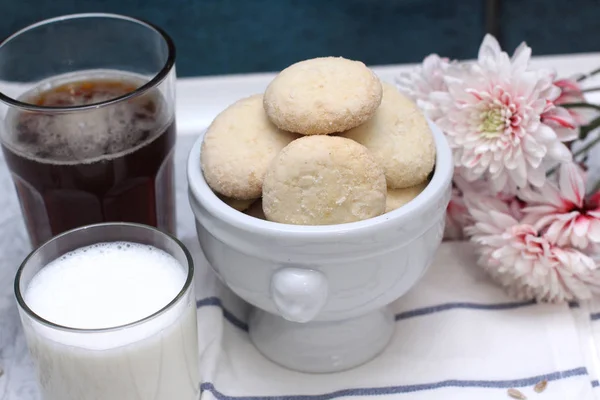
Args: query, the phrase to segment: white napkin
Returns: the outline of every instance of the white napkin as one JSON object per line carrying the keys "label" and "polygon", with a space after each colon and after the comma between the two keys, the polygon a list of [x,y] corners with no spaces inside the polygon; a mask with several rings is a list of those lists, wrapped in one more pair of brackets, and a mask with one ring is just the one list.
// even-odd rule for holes
{"label": "white napkin", "polygon": [[[250,342],[245,321],[248,307],[217,282],[194,239],[186,243],[194,255],[197,269],[198,317],[200,341],[203,400],[309,400],[382,398],[419,400],[442,399],[477,400],[510,399],[507,389],[516,388],[529,399],[552,400],[583,400],[600,398],[597,375],[599,354],[595,344],[600,342],[600,304],[550,305],[516,301],[509,297],[476,266],[471,246],[467,243],[443,243],[434,264],[420,283],[392,306],[397,318],[395,335],[386,350],[375,359],[352,370],[331,374],[308,374],[291,371],[275,364],[262,356]],[[535,393],[533,385],[545,379],[549,382],[542,393]],[[591,312],[597,312],[597,324],[590,317]]]}

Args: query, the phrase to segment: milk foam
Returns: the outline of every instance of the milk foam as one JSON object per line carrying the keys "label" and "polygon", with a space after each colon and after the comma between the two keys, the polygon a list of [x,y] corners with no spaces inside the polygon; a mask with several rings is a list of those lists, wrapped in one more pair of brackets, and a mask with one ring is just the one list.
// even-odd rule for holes
{"label": "milk foam", "polygon": [[[114,327],[138,321],[159,311],[172,301],[183,288],[187,275],[177,260],[165,252],[151,246],[126,242],[110,242],[97,244],[75,250],[51,262],[32,279],[24,294],[25,301],[31,310],[42,318],[59,325],[81,329],[97,329]],[[140,340],[164,329],[175,321],[185,309],[185,299],[156,319],[125,330],[85,334],[61,331],[36,323],[34,328],[41,334],[59,342],[90,348],[104,349],[120,346]]]}

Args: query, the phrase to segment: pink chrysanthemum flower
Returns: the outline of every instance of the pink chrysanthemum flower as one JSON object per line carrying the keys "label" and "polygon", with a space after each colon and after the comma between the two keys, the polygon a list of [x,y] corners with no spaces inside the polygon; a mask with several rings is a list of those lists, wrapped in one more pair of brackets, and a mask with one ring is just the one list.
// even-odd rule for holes
{"label": "pink chrysanthemum flower", "polygon": [[[560,95],[554,100],[554,104],[557,105],[579,103],[588,103],[581,87],[577,81],[573,79],[560,79],[553,82],[560,90]],[[591,122],[599,114],[594,108],[580,107],[575,108],[568,108],[566,110],[577,126],[585,125]]]}
{"label": "pink chrysanthemum flower", "polygon": [[396,79],[396,84],[399,90],[414,101],[430,119],[434,120],[441,117],[441,110],[431,102],[429,97],[432,92],[446,91],[447,87],[444,78],[445,72],[451,64],[449,59],[440,57],[436,54],[431,54],[424,59],[422,65],[408,72],[400,74]]}
{"label": "pink chrysanthemum flower", "polygon": [[462,178],[459,172],[455,170],[455,175],[452,184],[452,191],[451,198],[446,211],[446,219],[444,235],[444,240],[465,240],[464,228],[472,224],[473,220],[466,206],[464,196],[483,194],[487,194],[489,191],[487,182],[480,180],[473,182],[469,182]]}
{"label": "pink chrysanthemum flower", "polygon": [[463,194],[459,188],[453,182],[451,198],[446,211],[445,222],[445,227],[443,240],[447,241],[460,240],[465,240],[464,228],[469,225],[472,221],[469,213],[464,202]]}
{"label": "pink chrysanthemum flower", "polygon": [[[554,85],[560,89],[560,93],[558,97],[554,100],[554,104],[557,105],[572,103],[582,103],[586,101],[581,88],[578,82],[572,79],[560,79],[554,81]],[[585,123],[579,118],[579,114],[576,109],[568,109],[569,114],[570,114],[578,125],[581,125]]]}
{"label": "pink chrysanthemum flower", "polygon": [[458,68],[448,68],[445,73],[446,91],[431,93],[429,97],[439,108],[442,114],[435,121],[446,134],[454,154],[455,166],[461,167],[462,175],[470,181],[486,177],[495,191],[515,192],[518,187],[524,187],[530,184],[537,187],[544,185],[547,161],[570,161],[572,152],[561,142],[576,139],[575,126],[566,110],[556,107],[553,102],[561,92],[553,83],[553,74],[547,70],[528,70],[531,49],[523,43],[516,50],[512,58],[502,51],[497,41],[491,35],[486,35],[480,48],[477,61]]}
{"label": "pink chrysanthemum flower", "polygon": [[555,100],[555,104],[576,103],[580,102],[585,100],[581,87],[576,80],[572,79],[564,78],[566,79],[559,79],[554,81],[554,85],[558,87],[561,91],[559,95]]}
{"label": "pink chrysanthemum flower", "polygon": [[472,197],[467,199],[467,206],[475,222],[465,230],[471,236],[471,240],[478,245],[476,249],[479,256],[478,263],[513,296],[523,299],[535,298],[539,301],[554,302],[589,299],[600,287],[600,274],[593,259],[577,249],[557,246],[544,234],[531,225],[521,223],[514,218],[505,203],[495,198]]}
{"label": "pink chrysanthemum flower", "polygon": [[[472,224],[473,220],[465,203],[465,197],[484,195],[487,196],[494,194],[490,189],[489,183],[483,179],[472,182],[467,181],[460,176],[460,171],[456,171],[452,184],[452,193],[446,214],[446,226],[444,234],[444,240],[465,240],[464,228]],[[514,195],[501,192],[495,194],[497,200],[505,204],[510,211],[511,215],[518,219],[522,218],[522,209],[524,206],[524,202]]]}
{"label": "pink chrysanthemum flower", "polygon": [[576,163],[566,163],[561,165],[558,174],[558,184],[548,182],[542,187],[538,189],[525,189],[519,194],[520,198],[527,202],[528,206],[523,210],[525,214],[524,222],[531,224],[538,230],[545,230],[545,235],[551,241],[560,246],[571,246],[586,250],[590,244],[600,244],[600,192],[586,198],[585,183],[585,173]]}

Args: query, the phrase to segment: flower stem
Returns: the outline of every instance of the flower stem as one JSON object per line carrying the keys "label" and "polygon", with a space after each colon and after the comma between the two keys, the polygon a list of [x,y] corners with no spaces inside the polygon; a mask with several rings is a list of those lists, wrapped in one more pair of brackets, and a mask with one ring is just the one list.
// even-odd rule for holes
{"label": "flower stem", "polygon": [[[560,104],[560,107],[569,108],[591,108],[600,111],[600,105],[597,105],[589,103],[585,103],[581,102],[582,103],[570,103]],[[600,88],[597,89],[600,90]]]}
{"label": "flower stem", "polygon": [[584,154],[600,142],[600,137],[597,137],[599,138],[594,139],[577,151],[573,153],[573,159],[583,154]]}
{"label": "flower stem", "polygon": [[589,73],[581,76],[576,79],[579,83],[580,82],[590,77],[599,73],[600,73],[600,68],[598,68]]}
{"label": "flower stem", "polygon": [[600,117],[597,117],[588,124],[580,127],[580,131],[579,138],[581,140],[585,139],[589,133],[600,126]]}

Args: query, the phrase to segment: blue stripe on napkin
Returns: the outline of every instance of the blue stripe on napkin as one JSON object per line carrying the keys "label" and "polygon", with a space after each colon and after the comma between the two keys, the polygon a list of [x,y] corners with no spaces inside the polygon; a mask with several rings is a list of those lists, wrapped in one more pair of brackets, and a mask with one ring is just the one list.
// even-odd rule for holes
{"label": "blue stripe on napkin", "polygon": [[593,388],[600,386],[600,382],[597,380],[592,380],[591,383],[592,387],[595,387]]}
{"label": "blue stripe on napkin", "polygon": [[382,387],[374,388],[365,388],[345,389],[319,395],[293,395],[271,396],[229,396],[222,393],[215,388],[213,384],[208,382],[201,385],[201,390],[210,392],[219,400],[329,400],[346,396],[369,396],[399,394],[431,390],[450,387],[467,388],[478,388],[503,389],[532,386],[545,379],[549,381],[554,381],[579,376],[587,375],[587,369],[583,367],[572,369],[570,370],[560,371],[532,377],[513,380],[447,380],[438,382],[421,384]]}
{"label": "blue stripe on napkin", "polygon": [[534,305],[536,304],[535,299],[530,301],[487,304],[462,302],[448,303],[402,312],[395,315],[396,321],[419,316],[427,315],[449,310],[456,309],[487,310],[503,310],[519,308]]}
{"label": "blue stripe on napkin", "polygon": [[233,325],[242,330],[247,332],[249,329],[247,323],[238,318],[232,313],[223,307],[221,300],[217,297],[209,297],[196,301],[196,307],[199,308],[207,306],[215,306],[221,308],[223,313],[224,318],[228,321]]}

